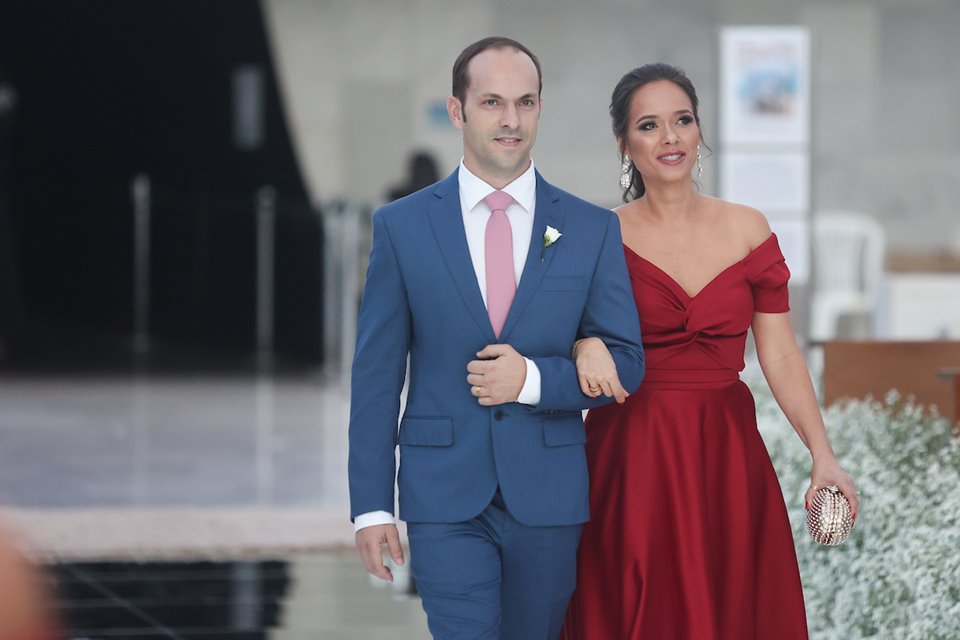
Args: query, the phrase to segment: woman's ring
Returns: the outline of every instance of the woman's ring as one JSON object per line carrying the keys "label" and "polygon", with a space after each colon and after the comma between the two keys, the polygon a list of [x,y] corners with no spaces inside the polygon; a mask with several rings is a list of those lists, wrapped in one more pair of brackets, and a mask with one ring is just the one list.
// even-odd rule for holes
{"label": "woman's ring", "polygon": [[480,387],[478,386],[474,386],[473,389],[474,395],[478,396],[479,398],[480,391]]}

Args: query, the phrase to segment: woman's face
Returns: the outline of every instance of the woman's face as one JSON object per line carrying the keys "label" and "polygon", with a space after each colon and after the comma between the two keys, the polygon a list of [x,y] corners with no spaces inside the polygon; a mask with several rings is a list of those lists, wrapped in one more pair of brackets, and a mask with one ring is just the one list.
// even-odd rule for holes
{"label": "woman's face", "polygon": [[662,80],[649,83],[636,90],[632,97],[625,140],[620,140],[622,148],[637,168],[647,186],[660,182],[670,182],[689,178],[696,161],[697,148],[701,138],[690,99],[682,88],[670,81]]}

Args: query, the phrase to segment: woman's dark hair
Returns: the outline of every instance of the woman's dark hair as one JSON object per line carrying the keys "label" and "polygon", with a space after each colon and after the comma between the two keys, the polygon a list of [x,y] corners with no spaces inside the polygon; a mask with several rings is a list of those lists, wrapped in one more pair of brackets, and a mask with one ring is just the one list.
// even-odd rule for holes
{"label": "woman's dark hair", "polygon": [[[613,134],[625,144],[629,125],[630,108],[632,97],[637,90],[649,83],[659,81],[670,81],[680,87],[689,97],[698,128],[700,128],[700,120],[698,110],[698,99],[695,88],[682,69],[665,63],[652,63],[634,69],[623,76],[614,89],[610,105]],[[623,198],[624,202],[641,197],[645,191],[643,180],[635,165],[631,165],[631,179],[629,187],[624,189]],[[624,150],[621,146],[621,159]]]}
{"label": "woman's dark hair", "polygon": [[452,74],[452,95],[459,99],[463,108],[462,121],[466,121],[465,107],[466,101],[466,93],[470,83],[468,72],[469,62],[478,54],[488,49],[512,48],[525,54],[531,59],[535,66],[538,76],[539,83],[538,96],[542,89],[542,73],[539,60],[530,50],[518,41],[506,37],[494,36],[482,39],[466,47],[457,58],[454,64]]}

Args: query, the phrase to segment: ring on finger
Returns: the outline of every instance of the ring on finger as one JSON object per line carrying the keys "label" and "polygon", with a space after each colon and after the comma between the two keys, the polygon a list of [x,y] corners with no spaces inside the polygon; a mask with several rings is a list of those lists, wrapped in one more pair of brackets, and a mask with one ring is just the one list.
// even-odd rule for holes
{"label": "ring on finger", "polygon": [[474,395],[479,396],[480,392],[480,386],[474,386],[473,389]]}

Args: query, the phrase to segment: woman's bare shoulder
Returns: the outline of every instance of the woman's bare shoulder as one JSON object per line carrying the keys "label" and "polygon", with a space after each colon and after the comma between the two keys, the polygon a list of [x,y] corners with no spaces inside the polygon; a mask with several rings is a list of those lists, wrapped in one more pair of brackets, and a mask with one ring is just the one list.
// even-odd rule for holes
{"label": "woman's bare shoulder", "polygon": [[722,209],[724,218],[731,233],[737,237],[742,238],[751,250],[763,243],[771,235],[772,231],[767,218],[758,210],[747,205],[714,199]]}

